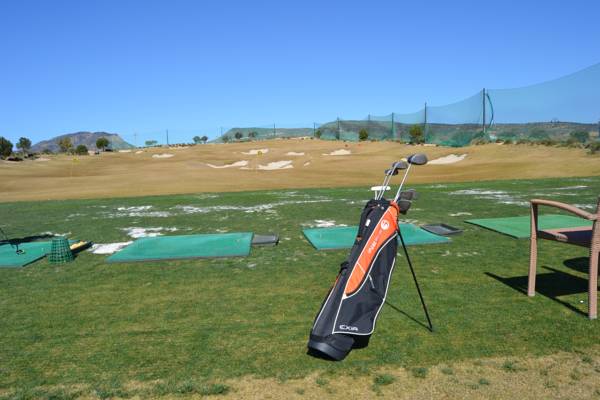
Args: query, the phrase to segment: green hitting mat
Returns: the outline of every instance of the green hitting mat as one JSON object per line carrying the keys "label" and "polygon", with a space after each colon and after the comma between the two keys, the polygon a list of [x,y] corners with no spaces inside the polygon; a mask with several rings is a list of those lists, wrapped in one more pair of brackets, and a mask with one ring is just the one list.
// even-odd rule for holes
{"label": "green hitting mat", "polygon": [[[310,243],[318,250],[346,249],[352,247],[358,231],[358,226],[350,226],[348,227],[314,228],[308,229],[304,229],[303,233]],[[445,243],[450,241],[448,237],[439,236],[428,232],[412,224],[400,224],[400,230],[403,236],[406,245],[413,245],[439,243]]]}
{"label": "green hitting mat", "polygon": [[243,232],[242,233],[208,234],[165,236],[141,238],[108,258],[107,262],[123,262],[199,258],[249,256],[253,232]]}
{"label": "green hitting mat", "polygon": [[28,242],[24,243],[19,243],[18,248],[24,252],[18,255],[15,247],[8,243],[0,245],[0,267],[22,267],[34,262],[46,256],[51,251],[51,242]]}
{"label": "green hitting mat", "polygon": [[[530,234],[530,216],[521,216],[517,217],[496,218],[480,219],[476,219],[466,220],[465,222],[483,227],[512,237],[517,238],[529,238]],[[547,229],[555,229],[591,226],[592,222],[578,217],[554,214],[548,214],[546,215],[539,215],[538,220],[538,229],[542,230]]]}

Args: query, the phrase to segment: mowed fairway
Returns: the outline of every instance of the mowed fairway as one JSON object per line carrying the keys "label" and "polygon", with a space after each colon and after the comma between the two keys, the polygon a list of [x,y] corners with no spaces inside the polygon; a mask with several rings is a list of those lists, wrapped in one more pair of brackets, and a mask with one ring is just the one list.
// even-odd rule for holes
{"label": "mowed fairway", "polygon": [[[317,188],[371,186],[380,182],[383,170],[400,158],[415,152],[425,152],[431,160],[452,154],[467,154],[466,158],[458,163],[443,165],[427,165],[414,176],[414,182],[446,182],[600,175],[600,157],[587,154],[587,150],[525,145],[491,145],[455,148],[412,146],[391,142],[373,142],[351,143],[316,140],[293,140],[289,139],[246,143],[212,144],[181,148],[158,148],[137,150],[127,153],[105,153],[98,156],[43,156],[42,161],[29,161],[20,163],[0,162],[0,201],[100,198],[205,192],[219,192],[295,188]],[[267,170],[269,163],[285,162],[294,168]],[[245,154],[260,149],[269,149],[265,154]],[[339,150],[351,152],[346,155],[328,155]],[[215,168],[241,162],[234,167]]]}
{"label": "mowed fairway", "polygon": [[[449,244],[414,246],[410,250],[436,330],[429,333],[404,259],[399,256],[387,299],[369,348],[354,351],[340,364],[307,357],[306,342],[315,315],[348,251],[316,252],[303,237],[301,229],[324,219],[336,224],[356,224],[374,178],[393,158],[414,149],[393,144],[349,144],[358,166],[350,169],[351,161],[322,159],[320,173],[302,175],[299,169],[276,171],[223,170],[222,176],[202,166],[201,162],[235,162],[242,156],[209,155],[213,146],[173,151],[175,158],[137,161],[134,154],[112,154],[80,161],[75,177],[55,177],[59,165],[69,166],[69,160],[52,160],[44,166],[24,166],[23,171],[46,171],[54,189],[10,166],[9,198],[108,196],[122,190],[123,196],[150,191],[153,178],[163,191],[241,190],[252,185],[290,186],[345,185],[355,179],[367,185],[345,188],[297,189],[52,201],[0,202],[3,228],[14,238],[52,232],[101,243],[125,242],[136,227],[168,235],[246,231],[280,233],[280,246],[253,248],[250,257],[119,264],[106,264],[106,256],[83,252],[70,264],[54,266],[43,260],[22,269],[0,269],[0,398],[138,398],[222,395],[231,398],[370,398],[379,394],[396,398],[592,398],[600,393],[600,323],[587,320],[587,250],[553,243],[541,243],[537,297],[524,296],[529,254],[528,243],[463,223],[463,219],[528,215],[527,200],[533,197],[552,198],[592,209],[600,192],[600,176],[446,183],[470,175],[479,180],[494,174],[512,178],[530,174],[579,174],[575,165],[564,161],[573,154],[588,173],[597,172],[598,161],[577,150],[532,148],[531,156],[517,154],[517,146],[490,146],[462,149],[426,149],[431,156],[468,151],[468,159],[453,166],[415,168],[412,181],[435,180],[435,184],[413,185],[421,194],[406,218],[413,223],[445,222],[465,230]],[[297,146],[341,146],[308,141]],[[222,148],[247,151],[247,145],[227,145]],[[120,169],[124,182],[114,183]],[[104,167],[88,178],[95,165]],[[148,166],[148,170],[136,171],[135,165]],[[135,177],[147,177],[136,187]],[[285,158],[268,153],[272,160]],[[552,160],[562,154],[563,163]],[[530,171],[522,168],[542,164]]]}

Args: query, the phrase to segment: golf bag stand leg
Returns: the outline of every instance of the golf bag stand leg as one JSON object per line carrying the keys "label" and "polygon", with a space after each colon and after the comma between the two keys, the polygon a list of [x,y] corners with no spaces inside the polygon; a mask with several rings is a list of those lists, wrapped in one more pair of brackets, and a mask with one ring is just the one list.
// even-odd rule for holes
{"label": "golf bag stand leg", "polygon": [[402,235],[399,228],[398,231],[398,235],[400,239],[403,249],[405,255],[418,293],[424,312],[428,322],[430,332],[433,332],[433,326],[429,315],[428,310],[418,283],[414,269],[408,253],[407,248]]}

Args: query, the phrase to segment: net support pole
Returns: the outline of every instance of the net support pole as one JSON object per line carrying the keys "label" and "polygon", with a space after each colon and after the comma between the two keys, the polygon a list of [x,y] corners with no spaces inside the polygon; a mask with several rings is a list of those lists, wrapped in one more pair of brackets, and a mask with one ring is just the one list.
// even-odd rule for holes
{"label": "net support pole", "polygon": [[273,135],[275,138],[276,134],[276,127],[274,122],[273,127]]}
{"label": "net support pole", "polygon": [[336,139],[340,140],[340,120],[338,116],[337,121],[337,135]]}
{"label": "net support pole", "polygon": [[166,138],[167,146],[169,146],[169,132],[167,128],[166,130]]}
{"label": "net support pole", "polygon": [[426,143],[427,133],[427,102],[425,102],[424,105],[424,129],[423,127],[425,140]]}
{"label": "net support pole", "polygon": [[482,93],[482,113],[483,117],[482,124],[483,132],[485,135],[486,131],[486,90],[487,89],[483,88]]}
{"label": "net support pole", "polygon": [[392,111],[391,118],[391,136],[393,140],[395,138],[394,125],[394,114]]}

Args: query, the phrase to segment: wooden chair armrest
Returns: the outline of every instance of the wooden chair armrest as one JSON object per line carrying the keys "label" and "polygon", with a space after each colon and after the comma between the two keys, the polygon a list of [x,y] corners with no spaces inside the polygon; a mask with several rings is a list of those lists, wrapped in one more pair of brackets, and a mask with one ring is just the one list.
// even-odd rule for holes
{"label": "wooden chair armrest", "polygon": [[574,206],[564,203],[555,201],[539,199],[533,199],[530,201],[532,205],[541,205],[558,208],[565,211],[572,213],[582,218],[592,221],[598,220],[598,215],[587,212],[580,209]]}

